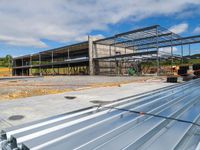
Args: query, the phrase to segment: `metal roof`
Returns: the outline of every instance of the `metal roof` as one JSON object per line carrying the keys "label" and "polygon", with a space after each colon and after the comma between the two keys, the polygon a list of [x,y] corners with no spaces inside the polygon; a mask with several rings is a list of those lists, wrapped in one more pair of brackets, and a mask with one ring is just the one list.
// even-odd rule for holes
{"label": "metal roof", "polygon": [[194,150],[200,146],[200,98],[200,94],[199,90],[200,86],[200,78],[192,81],[175,85],[154,91],[135,96],[131,96],[114,102],[110,104],[95,107],[73,113],[60,115],[32,123],[4,130],[1,134],[1,143],[4,150],[11,148],[17,148],[25,150],[33,149],[34,150],[43,149],[52,150],[65,149],[88,150],[92,149],[99,150],[116,150],[121,149],[131,150],[135,149],[146,150],[165,150],[174,149],[179,150],[187,149]]}
{"label": "metal roof", "polygon": [[50,53],[50,55],[52,51],[55,53],[59,53],[61,51],[68,49],[71,51],[71,50],[76,49],[79,47],[88,46],[88,41],[84,41],[84,42],[77,43],[65,46],[52,49],[44,51],[39,52],[37,53],[26,55],[15,57],[13,59],[25,58],[29,58],[31,56],[38,56],[40,54],[46,54]]}

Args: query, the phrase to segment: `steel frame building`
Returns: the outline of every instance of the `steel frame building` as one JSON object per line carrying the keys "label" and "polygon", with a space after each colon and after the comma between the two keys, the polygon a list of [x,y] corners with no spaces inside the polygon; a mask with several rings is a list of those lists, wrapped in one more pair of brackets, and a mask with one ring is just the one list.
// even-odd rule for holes
{"label": "steel frame building", "polygon": [[[172,61],[172,65],[174,59],[180,59],[183,63],[184,57],[184,46],[188,44],[188,53],[187,57],[191,56],[191,44],[200,43],[200,35],[186,37],[182,37],[172,32],[165,28],[158,25],[147,27],[123,33],[114,35],[114,36],[102,39],[97,39],[89,37],[87,41],[80,43],[46,51],[41,52],[36,54],[17,57],[13,59],[13,75],[53,75],[68,74],[66,75],[75,74],[84,74],[97,75],[101,74],[108,75],[121,75],[126,74],[127,69],[130,63],[135,62],[133,63],[151,60],[156,61],[156,71],[158,75],[160,71],[160,60],[166,59]],[[176,45],[181,47],[181,52],[179,55],[175,55],[173,49]],[[160,49],[165,47],[169,47],[171,52],[169,53],[161,53]],[[36,71],[33,74],[33,70],[38,70]],[[62,71],[59,69],[62,68]]]}
{"label": "steel frame building", "polygon": [[[87,74],[88,72],[88,65],[89,60],[88,47],[88,42],[83,42],[76,44],[67,46],[38,53],[32,55],[28,55],[19,57],[13,59],[13,75],[23,75],[21,76],[28,75],[46,75],[69,74],[73,72],[75,75],[79,70],[79,74],[82,70],[82,74]],[[63,70],[63,72],[60,72],[60,68],[68,68],[68,70]]]}

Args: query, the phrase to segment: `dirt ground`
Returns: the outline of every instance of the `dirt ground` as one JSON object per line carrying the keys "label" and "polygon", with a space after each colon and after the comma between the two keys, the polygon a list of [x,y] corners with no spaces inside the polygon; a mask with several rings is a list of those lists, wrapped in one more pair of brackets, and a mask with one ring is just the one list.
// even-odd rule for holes
{"label": "dirt ground", "polygon": [[91,88],[99,87],[116,86],[120,86],[120,84],[123,84],[135,82],[141,82],[139,83],[151,81],[158,82],[163,82],[165,81],[165,77],[119,77],[97,76],[53,76],[55,77],[49,76],[51,77],[41,77],[31,78],[33,77],[27,78],[28,77],[20,78],[12,78],[4,79],[0,78],[0,93],[1,95],[0,100],[12,100],[12,99],[28,97],[41,95],[54,94],[66,92],[71,91],[76,91]]}
{"label": "dirt ground", "polygon": [[0,77],[6,77],[11,76],[12,69],[6,68],[1,68],[0,66]]}

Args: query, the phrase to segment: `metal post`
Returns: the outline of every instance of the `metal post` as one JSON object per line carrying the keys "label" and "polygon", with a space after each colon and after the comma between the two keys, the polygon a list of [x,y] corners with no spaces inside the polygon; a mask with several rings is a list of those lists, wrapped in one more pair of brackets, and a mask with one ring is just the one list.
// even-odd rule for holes
{"label": "metal post", "polygon": [[115,60],[115,64],[116,68],[115,66],[116,74],[119,75],[118,70],[118,68],[116,56],[116,37],[115,35],[114,42],[114,46]]}
{"label": "metal post", "polygon": [[54,60],[54,54],[52,50],[52,56],[51,54],[52,58],[52,75],[54,75],[54,64],[53,66]]}
{"label": "metal post", "polygon": [[181,40],[181,62],[183,65],[183,45]]}
{"label": "metal post", "polygon": [[32,55],[30,55],[30,75],[32,75]]}
{"label": "metal post", "polygon": [[[11,67],[13,68],[14,67],[13,63],[13,59],[11,59]],[[12,77],[14,74],[14,72],[12,68]]]}
{"label": "metal post", "polygon": [[24,71],[23,66],[24,66],[23,61],[23,57],[22,59],[22,77],[24,75]]}
{"label": "metal post", "polygon": [[39,53],[39,75],[41,76],[42,75],[41,72],[41,53]]}
{"label": "metal post", "polygon": [[[124,61],[124,66],[125,64],[124,69],[123,75],[126,74],[127,68],[127,61],[125,56]],[[127,53],[127,49],[125,47],[125,55]]]}
{"label": "metal post", "polygon": [[68,59],[67,57],[68,61],[68,75],[70,75],[71,74],[69,70],[70,66],[70,61],[69,63],[70,58],[70,54],[69,49],[68,47]]}
{"label": "metal post", "polygon": [[[15,59],[14,64],[14,66],[17,67],[17,63]],[[15,68],[15,77],[17,74],[17,70]]]}
{"label": "metal post", "polygon": [[9,67],[8,65],[9,69],[9,74],[11,74],[11,60],[9,56]]}
{"label": "metal post", "polygon": [[158,39],[158,27],[156,27],[156,42],[157,56],[157,75],[158,77],[160,73],[159,66],[160,68],[159,56],[159,52]]}
{"label": "metal post", "polygon": [[[112,61],[110,61],[110,76],[112,73]],[[109,54],[111,57],[111,46],[109,44]]]}
{"label": "metal post", "polygon": [[172,41],[173,43],[172,38],[172,33],[171,35],[171,73],[173,73],[173,46],[172,43],[173,45]]}
{"label": "metal post", "polygon": [[189,43],[189,56],[191,56],[191,48]]}

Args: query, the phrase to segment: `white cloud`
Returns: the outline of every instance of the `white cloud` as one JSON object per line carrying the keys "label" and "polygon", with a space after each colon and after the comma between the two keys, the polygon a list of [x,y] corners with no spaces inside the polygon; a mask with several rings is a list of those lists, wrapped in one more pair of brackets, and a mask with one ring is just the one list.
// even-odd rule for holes
{"label": "white cloud", "polygon": [[29,46],[31,45],[37,47],[46,48],[47,46],[46,44],[38,39],[30,38],[13,37],[11,35],[11,37],[9,36],[1,36],[0,34],[0,41],[2,41],[6,43],[6,44],[19,46],[23,45],[24,46]]}
{"label": "white cloud", "polygon": [[[167,47],[163,48],[160,48],[159,50],[160,54],[165,54],[166,53],[171,54],[171,47]],[[173,47],[173,53],[177,51],[178,49],[175,47]]]}
{"label": "white cloud", "polygon": [[200,32],[200,26],[199,26],[194,29],[194,33],[195,33],[199,34]]}
{"label": "white cloud", "polygon": [[183,24],[179,24],[171,27],[169,30],[177,34],[184,33],[186,30],[187,32],[188,27],[188,24],[186,23],[181,23]]}
{"label": "white cloud", "polygon": [[40,47],[44,47],[47,45],[41,40],[44,39],[52,40],[57,42],[78,41],[83,39],[93,30],[106,30],[110,24],[115,24],[128,19],[135,20],[135,21],[141,19],[156,15],[172,15],[176,13],[182,12],[186,12],[186,8],[192,5],[200,5],[200,0],[176,0],[176,2],[173,0],[103,0],[35,0],[30,1],[24,0],[0,0],[0,36],[1,34],[0,42],[2,41],[10,45],[31,46]]}
{"label": "white cloud", "polygon": [[[77,36],[79,37],[75,38],[75,41],[79,41],[79,42],[88,40],[88,35],[84,35],[86,36]],[[93,37],[95,39],[101,39],[106,38],[101,34],[96,34],[98,35],[94,35],[90,36]]]}

